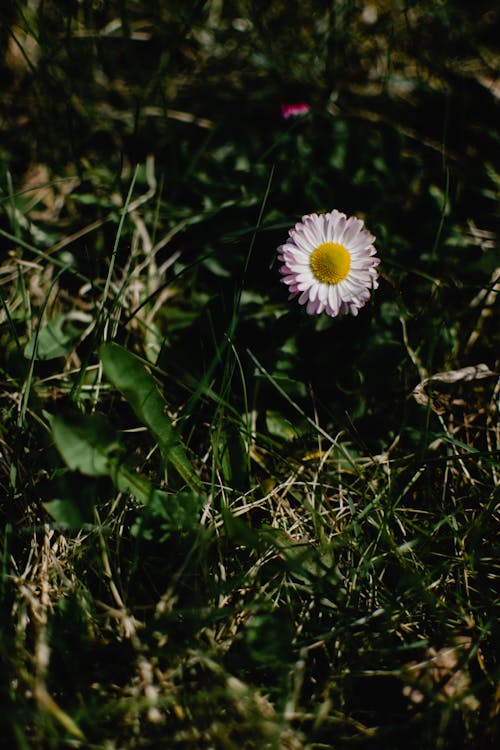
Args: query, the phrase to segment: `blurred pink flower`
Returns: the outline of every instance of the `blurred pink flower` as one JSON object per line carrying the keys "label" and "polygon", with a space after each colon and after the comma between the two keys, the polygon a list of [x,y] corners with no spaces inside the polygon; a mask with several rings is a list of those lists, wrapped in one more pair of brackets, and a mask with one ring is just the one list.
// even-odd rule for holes
{"label": "blurred pink flower", "polygon": [[331,213],[306,215],[290,231],[286,242],[278,248],[278,257],[282,264],[279,270],[282,275],[282,282],[289,287],[290,299],[298,295],[299,304],[306,304],[307,313],[317,315],[324,312],[333,318],[343,312],[356,315],[369,299],[371,289],[376,289],[378,285],[376,267],[379,263],[373,243],[375,239],[364,227],[363,221],[355,217],[349,217],[334,209]]}
{"label": "blurred pink flower", "polygon": [[303,102],[299,103],[291,103],[293,104],[285,103],[281,104],[281,114],[284,119],[289,119],[290,117],[294,117],[307,114],[310,110],[309,105]]}

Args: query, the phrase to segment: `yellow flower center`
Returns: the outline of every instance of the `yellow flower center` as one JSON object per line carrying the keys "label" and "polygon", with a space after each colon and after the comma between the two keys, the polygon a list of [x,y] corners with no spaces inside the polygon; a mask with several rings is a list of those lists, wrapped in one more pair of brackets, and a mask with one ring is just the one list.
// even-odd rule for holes
{"label": "yellow flower center", "polygon": [[310,257],[310,266],[313,273],[317,280],[321,282],[334,285],[340,282],[346,278],[349,272],[351,265],[351,257],[349,252],[343,245],[333,242],[326,242],[319,245],[312,253]]}

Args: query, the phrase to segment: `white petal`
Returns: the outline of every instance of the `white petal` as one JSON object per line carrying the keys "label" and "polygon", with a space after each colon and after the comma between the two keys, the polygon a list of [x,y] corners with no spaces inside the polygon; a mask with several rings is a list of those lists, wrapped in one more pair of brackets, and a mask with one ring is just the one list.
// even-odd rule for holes
{"label": "white petal", "polygon": [[303,231],[305,237],[309,243],[312,250],[316,247],[322,242],[321,236],[316,223],[308,222],[308,224],[304,225]]}
{"label": "white petal", "polygon": [[307,305],[307,312],[310,314],[318,314],[319,312],[319,304],[321,303],[311,300],[310,300]]}
{"label": "white petal", "polygon": [[292,238],[297,250],[299,250],[307,256],[309,256],[312,250],[310,244],[305,237],[302,231],[297,231],[293,230]]}
{"label": "white petal", "polygon": [[330,286],[324,283],[320,283],[318,287],[318,298],[321,302],[325,302],[325,301],[328,297],[329,287]]}
{"label": "white petal", "polygon": [[316,300],[316,299],[318,295],[319,284],[315,283],[317,284],[312,284],[310,290],[310,298],[312,301]]}
{"label": "white petal", "polygon": [[343,244],[350,245],[353,241],[358,239],[358,235],[363,225],[362,221],[353,217],[351,217],[346,223],[343,239]]}
{"label": "white petal", "polygon": [[338,285],[329,287],[329,291],[328,300],[329,304],[330,314],[334,316],[338,315],[340,308],[341,304],[340,293],[339,295]]}
{"label": "white petal", "polygon": [[330,224],[330,231],[329,229],[330,236],[329,240],[338,243],[342,242],[343,233],[346,221],[346,215],[339,212],[335,211],[331,213]]}

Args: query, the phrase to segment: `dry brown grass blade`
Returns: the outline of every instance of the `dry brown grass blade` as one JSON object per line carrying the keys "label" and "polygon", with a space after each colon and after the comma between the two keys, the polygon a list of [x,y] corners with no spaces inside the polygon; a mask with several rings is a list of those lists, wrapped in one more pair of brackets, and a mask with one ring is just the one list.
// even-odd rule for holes
{"label": "dry brown grass blade", "polygon": [[492,272],[489,284],[476,295],[470,303],[471,308],[481,307],[481,311],[475,327],[468,340],[465,347],[465,352],[468,353],[472,349],[479,339],[486,320],[493,314],[493,308],[500,290],[500,266]]}
{"label": "dry brown grass blade", "polygon": [[81,741],[85,741],[85,736],[74,721],[55,701],[47,691],[44,686],[38,686],[35,692],[35,696],[39,707],[45,710],[53,716],[64,728],[67,732],[76,738]]}

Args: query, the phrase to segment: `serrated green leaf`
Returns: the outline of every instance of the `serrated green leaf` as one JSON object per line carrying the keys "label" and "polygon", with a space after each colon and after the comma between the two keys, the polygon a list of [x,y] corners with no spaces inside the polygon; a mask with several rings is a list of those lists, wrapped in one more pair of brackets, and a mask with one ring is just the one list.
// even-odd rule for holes
{"label": "serrated green leaf", "polygon": [[116,343],[101,344],[99,355],[105,375],[127,400],[138,418],[149,430],[158,443],[164,459],[170,461],[177,471],[191,488],[197,492],[202,492],[202,486],[171,423],[167,413],[167,403],[159,391],[155,381],[140,359]]}

